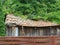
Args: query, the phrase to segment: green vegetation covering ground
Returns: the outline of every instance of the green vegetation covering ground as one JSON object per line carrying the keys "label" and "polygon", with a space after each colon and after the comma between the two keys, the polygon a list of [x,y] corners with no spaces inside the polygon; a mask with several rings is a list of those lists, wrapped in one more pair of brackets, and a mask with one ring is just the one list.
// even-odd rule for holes
{"label": "green vegetation covering ground", "polygon": [[60,25],[60,15],[59,17],[60,13],[60,0],[0,0],[0,35],[3,36],[5,35],[5,27],[4,20],[5,16],[4,18],[5,14],[13,14],[17,16],[19,16],[25,19],[29,19],[27,18],[34,20],[40,20],[51,21],[57,23],[59,23]]}

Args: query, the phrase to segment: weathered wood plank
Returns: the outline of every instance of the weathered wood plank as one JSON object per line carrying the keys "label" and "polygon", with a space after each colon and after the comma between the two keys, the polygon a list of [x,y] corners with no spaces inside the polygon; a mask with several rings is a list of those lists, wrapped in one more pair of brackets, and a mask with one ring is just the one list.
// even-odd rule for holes
{"label": "weathered wood plank", "polygon": [[53,36],[49,37],[51,36],[42,37],[44,36],[40,37],[0,37],[0,45],[59,45],[60,44],[60,40],[57,39],[60,39],[60,37],[55,37]]}

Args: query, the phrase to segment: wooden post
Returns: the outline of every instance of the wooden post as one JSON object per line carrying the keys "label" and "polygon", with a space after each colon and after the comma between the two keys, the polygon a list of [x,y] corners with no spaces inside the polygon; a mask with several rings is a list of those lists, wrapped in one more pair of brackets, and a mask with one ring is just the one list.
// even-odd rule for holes
{"label": "wooden post", "polygon": [[25,35],[24,28],[22,25],[22,36],[24,36]]}
{"label": "wooden post", "polygon": [[56,45],[55,41],[55,37],[53,36],[50,37],[51,41],[51,45]]}
{"label": "wooden post", "polygon": [[60,34],[60,31],[58,27],[57,29],[57,35],[59,35],[60,35],[59,32]]}
{"label": "wooden post", "polygon": [[6,36],[10,36],[8,34],[8,27],[6,25]]}
{"label": "wooden post", "polygon": [[49,35],[53,36],[54,32],[54,29],[51,27],[50,26],[51,34]]}

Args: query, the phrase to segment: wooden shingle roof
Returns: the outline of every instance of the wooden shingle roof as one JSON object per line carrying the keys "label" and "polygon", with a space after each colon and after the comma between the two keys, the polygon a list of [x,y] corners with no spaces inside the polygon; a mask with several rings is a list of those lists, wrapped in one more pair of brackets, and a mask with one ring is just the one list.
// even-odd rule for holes
{"label": "wooden shingle roof", "polygon": [[15,24],[21,26],[28,26],[39,27],[50,26],[54,26],[58,25],[58,24],[47,21],[43,21],[41,20],[37,21],[29,20],[30,19],[25,20],[20,17],[14,16],[12,13],[11,15],[7,15],[6,18],[5,24]]}

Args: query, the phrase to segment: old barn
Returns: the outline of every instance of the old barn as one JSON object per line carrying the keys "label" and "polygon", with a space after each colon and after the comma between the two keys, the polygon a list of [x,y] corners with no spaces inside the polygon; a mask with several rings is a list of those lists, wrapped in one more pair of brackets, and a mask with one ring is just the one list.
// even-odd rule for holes
{"label": "old barn", "polygon": [[28,20],[30,19],[25,20],[20,17],[15,16],[12,14],[9,15],[8,16],[7,14],[5,23],[6,25],[6,35],[9,36],[52,36],[56,35],[54,36],[58,35],[56,36],[60,35],[60,25],[57,24],[52,22],[40,20],[38,21]]}
{"label": "old barn", "polygon": [[12,15],[14,14],[10,14],[6,16],[5,25],[6,23],[6,36],[4,37],[0,37],[0,45],[60,45],[60,25],[52,22],[40,20],[39,21],[35,21],[28,19],[23,19],[20,17]]}

